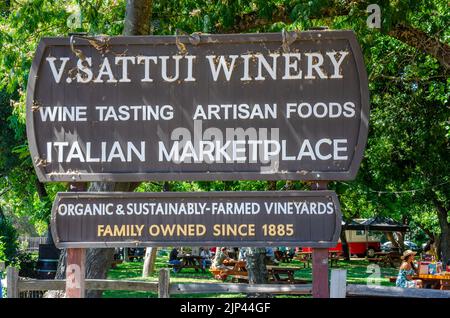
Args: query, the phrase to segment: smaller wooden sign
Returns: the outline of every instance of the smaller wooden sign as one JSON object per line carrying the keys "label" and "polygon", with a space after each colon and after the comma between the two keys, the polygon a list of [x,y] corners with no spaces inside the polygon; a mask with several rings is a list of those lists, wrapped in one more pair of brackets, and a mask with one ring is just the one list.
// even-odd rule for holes
{"label": "smaller wooden sign", "polygon": [[332,191],[268,191],[266,192],[223,192],[133,193],[58,193],[54,203],[52,214],[52,234],[58,248],[171,246],[221,246],[293,246],[332,247],[337,244],[341,227],[341,214],[337,194]]}

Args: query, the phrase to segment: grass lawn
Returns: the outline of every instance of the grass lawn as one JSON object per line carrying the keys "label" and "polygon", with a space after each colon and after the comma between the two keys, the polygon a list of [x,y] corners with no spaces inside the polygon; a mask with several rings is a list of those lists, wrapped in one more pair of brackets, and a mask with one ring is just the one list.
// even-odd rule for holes
{"label": "grass lawn", "polygon": [[[347,269],[347,281],[351,284],[366,284],[369,282],[375,284],[379,283],[384,286],[394,286],[394,283],[390,283],[388,277],[397,275],[398,270],[394,268],[381,267],[375,268],[375,274],[372,265],[368,267],[370,263],[363,259],[357,259],[349,261],[339,261],[337,268]],[[152,276],[145,279],[141,277],[143,262],[130,262],[119,264],[108,272],[108,279],[127,280],[134,280],[154,282],[158,282],[158,269],[167,267],[168,255],[162,255],[157,257],[155,266],[156,270]],[[170,279],[172,283],[208,283],[221,282],[213,278],[212,274],[208,271],[205,273],[197,272],[193,269],[184,269],[179,273],[170,272]],[[111,291],[105,291],[102,297],[109,298],[137,298],[156,298],[158,294],[149,292]],[[200,298],[204,297],[219,298],[241,298],[246,296],[243,294],[183,294],[170,296],[176,298]],[[280,263],[280,266],[297,267],[302,268],[295,273],[295,278],[311,279],[311,268],[303,268],[303,264],[295,260],[290,263]],[[306,297],[304,296],[284,296],[280,295],[275,297]],[[376,273],[379,269],[379,275]]]}

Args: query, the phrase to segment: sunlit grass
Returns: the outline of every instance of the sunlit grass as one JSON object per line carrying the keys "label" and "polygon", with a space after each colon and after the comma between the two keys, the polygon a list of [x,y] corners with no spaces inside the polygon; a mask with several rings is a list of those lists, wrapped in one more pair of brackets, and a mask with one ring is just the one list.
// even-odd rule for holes
{"label": "sunlit grass", "polygon": [[[394,268],[376,267],[363,259],[349,261],[338,261],[338,267],[333,268],[347,269],[347,282],[350,284],[365,284],[370,283],[385,286],[392,286],[395,284],[388,281],[390,276],[396,276],[398,270]],[[155,264],[155,271],[150,277],[142,278],[142,272],[143,262],[130,262],[119,264],[108,272],[108,279],[123,280],[133,280],[153,282],[158,282],[158,277],[159,269],[167,267],[168,255],[157,256]],[[184,269],[178,273],[170,272],[170,279],[171,283],[213,283],[222,282],[215,279],[212,274],[208,271],[204,273],[200,271],[197,272],[193,269]],[[111,291],[105,291],[103,295],[107,298],[156,298],[158,294],[149,292]],[[279,266],[292,267],[299,267],[300,269],[295,272],[295,278],[312,281],[312,272],[311,268],[304,268],[303,264],[296,260],[289,263],[280,263]],[[229,293],[225,294],[182,294],[170,296],[176,298],[184,297],[191,298],[242,298],[247,296],[244,294],[234,294]],[[304,296],[279,295],[280,298],[291,297],[306,297]],[[227,282],[231,281],[228,278]]]}

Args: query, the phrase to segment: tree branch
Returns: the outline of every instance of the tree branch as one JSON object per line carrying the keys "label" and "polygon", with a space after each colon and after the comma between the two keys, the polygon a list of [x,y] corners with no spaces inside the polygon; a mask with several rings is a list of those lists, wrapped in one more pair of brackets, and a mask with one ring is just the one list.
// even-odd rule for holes
{"label": "tree branch", "polygon": [[[400,23],[394,26],[388,33],[390,36],[404,43],[436,58],[443,67],[448,70],[450,66],[450,46],[442,42],[436,37],[428,34],[420,30],[404,24]],[[241,15],[235,18],[235,23],[229,28],[217,25],[219,33],[242,33],[252,29],[259,28],[278,22],[288,23],[292,23],[289,10],[285,7],[278,5],[271,16],[267,18],[260,17],[256,11]],[[338,3],[333,6],[327,6],[320,9],[310,15],[308,19],[316,19],[346,15],[350,13],[350,6],[340,6]]]}
{"label": "tree branch", "polygon": [[439,39],[429,35],[422,31],[406,25],[404,24],[398,24],[390,30],[389,35],[406,44],[430,55],[436,58],[443,67],[447,70],[450,68],[450,46],[446,44],[439,41]]}
{"label": "tree branch", "polygon": [[35,184],[39,199],[42,201],[44,201],[48,199],[48,194],[46,190],[45,185],[37,179],[35,180]]}
{"label": "tree branch", "polygon": [[432,232],[428,229],[427,229],[422,225],[418,223],[416,223],[419,228],[427,235],[428,235],[429,238],[435,241],[439,240],[435,238],[438,236]]}
{"label": "tree branch", "polygon": [[435,207],[436,207],[438,216],[439,222],[441,226],[441,230],[444,230],[444,227],[450,227],[450,225],[448,222],[448,212],[446,208],[436,197],[436,195],[433,195],[432,200]]}

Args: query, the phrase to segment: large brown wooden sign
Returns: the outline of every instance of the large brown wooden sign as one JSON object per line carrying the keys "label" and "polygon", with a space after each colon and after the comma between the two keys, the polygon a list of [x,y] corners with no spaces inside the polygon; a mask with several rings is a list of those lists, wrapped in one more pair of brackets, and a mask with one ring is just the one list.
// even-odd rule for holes
{"label": "large brown wooden sign", "polygon": [[341,215],[339,203],[334,191],[286,191],[272,192],[228,192],[148,193],[58,193],[52,211],[52,233],[56,246],[60,248],[73,247],[168,246],[186,245],[197,246],[276,246],[280,245],[293,246],[328,247],[336,246],[341,228]]}
{"label": "large brown wooden sign", "polygon": [[27,133],[34,164],[40,181],[129,181],[158,180],[280,180],[339,180],[354,179],[359,168],[367,138],[369,109],[367,77],[360,48],[352,31],[310,31],[298,33],[215,35],[78,38],[45,38],[41,40],[31,70],[27,92]]}

